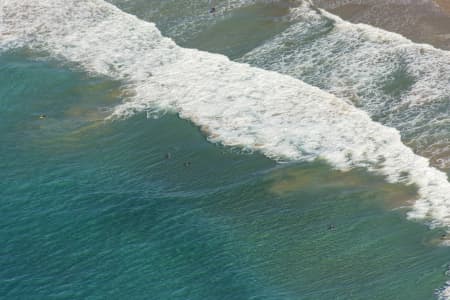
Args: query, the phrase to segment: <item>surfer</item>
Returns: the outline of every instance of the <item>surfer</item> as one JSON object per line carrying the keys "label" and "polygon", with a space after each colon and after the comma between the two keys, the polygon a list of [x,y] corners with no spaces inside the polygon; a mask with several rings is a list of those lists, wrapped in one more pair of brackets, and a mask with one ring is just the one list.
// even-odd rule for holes
{"label": "surfer", "polygon": [[41,114],[40,116],[39,114],[39,119],[45,119],[46,117],[46,115],[45,114]]}
{"label": "surfer", "polygon": [[215,13],[216,12],[216,8],[214,7],[212,7],[209,12],[211,13]]}

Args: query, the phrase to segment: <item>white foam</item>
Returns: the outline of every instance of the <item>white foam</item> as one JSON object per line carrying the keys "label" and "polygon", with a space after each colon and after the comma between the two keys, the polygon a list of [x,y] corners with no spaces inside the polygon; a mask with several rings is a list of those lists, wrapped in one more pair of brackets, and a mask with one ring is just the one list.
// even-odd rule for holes
{"label": "white foam", "polygon": [[[450,281],[447,281],[445,285],[442,289],[440,289],[436,292],[438,300],[446,300],[450,299]],[[448,271],[446,272],[449,273]],[[446,274],[448,275],[450,274]]]}
{"label": "white foam", "polygon": [[[415,150],[432,158],[435,165],[444,168],[450,168],[450,164],[448,159],[450,142],[450,52],[436,49],[428,45],[416,44],[400,35],[362,24],[352,24],[324,11],[314,10],[306,1],[302,6],[292,9],[291,17],[298,22],[275,38],[243,57],[241,61],[293,76],[326,90],[343,99],[348,99],[369,113],[372,117],[386,125],[396,128],[401,132],[402,136]],[[392,92],[389,84],[396,74],[407,78],[394,86],[405,85],[403,90]]]}
{"label": "white foam", "polygon": [[0,0],[0,33],[8,33],[12,40],[0,42],[0,48],[26,44],[30,48],[40,51],[46,51],[53,57],[76,64],[86,71],[121,80],[135,91],[135,96],[116,108],[114,116],[123,117],[138,111],[161,109],[172,111],[202,127],[211,141],[257,150],[274,159],[304,160],[325,159],[337,168],[344,170],[356,167],[364,167],[373,172],[384,175],[390,181],[418,185],[420,198],[409,216],[417,218],[431,218],[436,224],[450,225],[450,186],[445,174],[431,167],[428,160],[413,153],[411,149],[402,144],[399,133],[395,130],[372,121],[367,114],[333,95],[291,77],[229,61],[226,57],[178,47],[172,40],[162,37],[154,25],[140,20],[100,0],[67,1],[63,0]]}

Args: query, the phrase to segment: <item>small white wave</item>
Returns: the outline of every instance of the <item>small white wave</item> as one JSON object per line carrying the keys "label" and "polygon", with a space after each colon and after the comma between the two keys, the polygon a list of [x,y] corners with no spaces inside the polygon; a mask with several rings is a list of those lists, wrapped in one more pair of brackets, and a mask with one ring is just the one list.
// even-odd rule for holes
{"label": "small white wave", "polygon": [[446,300],[450,299],[450,281],[447,281],[445,285],[442,289],[440,289],[436,292],[438,300]]}
{"label": "small white wave", "polygon": [[202,127],[211,141],[258,150],[274,159],[309,160],[320,158],[343,170],[355,167],[364,167],[373,172],[384,175],[389,181],[418,185],[420,199],[416,202],[410,216],[416,218],[430,218],[437,224],[450,225],[450,186],[445,174],[431,167],[428,160],[414,154],[411,149],[402,144],[399,133],[395,130],[372,121],[367,114],[333,95],[291,77],[229,61],[226,57],[190,49],[180,48],[171,40],[162,36],[153,24],[142,21],[100,0],[1,0],[0,34],[9,33],[15,43],[1,41],[0,47],[6,48],[12,45],[23,45],[41,51],[46,51],[53,57],[76,64],[86,71],[124,81],[135,91],[135,95],[115,109],[114,117],[124,117],[139,111],[151,110],[156,108],[170,110]]}

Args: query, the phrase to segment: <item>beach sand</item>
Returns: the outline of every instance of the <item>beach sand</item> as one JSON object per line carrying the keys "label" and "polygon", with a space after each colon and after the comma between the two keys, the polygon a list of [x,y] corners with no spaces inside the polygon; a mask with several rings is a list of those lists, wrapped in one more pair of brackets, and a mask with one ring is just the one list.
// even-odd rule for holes
{"label": "beach sand", "polygon": [[389,31],[396,32],[416,42],[429,44],[442,49],[450,50],[450,0],[380,0],[376,1],[370,0],[317,0],[313,2],[319,7],[323,8],[341,17],[354,23],[363,23],[382,28]]}
{"label": "beach sand", "polygon": [[450,14],[450,1],[448,0],[435,0],[436,3],[445,11]]}

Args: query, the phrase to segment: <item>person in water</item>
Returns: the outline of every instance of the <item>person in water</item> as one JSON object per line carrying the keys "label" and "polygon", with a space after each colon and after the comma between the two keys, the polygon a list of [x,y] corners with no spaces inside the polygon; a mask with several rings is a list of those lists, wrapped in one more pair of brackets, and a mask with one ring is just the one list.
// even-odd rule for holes
{"label": "person in water", "polygon": [[216,12],[216,8],[214,7],[212,7],[209,12],[211,13],[215,13]]}

